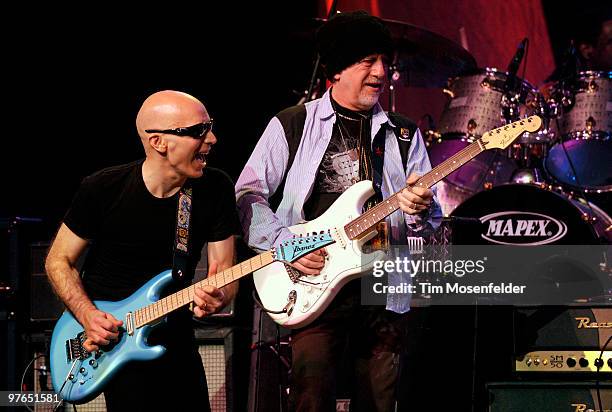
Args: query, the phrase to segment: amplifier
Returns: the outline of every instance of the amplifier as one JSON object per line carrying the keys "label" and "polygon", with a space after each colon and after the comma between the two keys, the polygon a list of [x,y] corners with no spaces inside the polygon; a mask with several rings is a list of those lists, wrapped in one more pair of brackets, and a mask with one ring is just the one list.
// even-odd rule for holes
{"label": "amplifier", "polygon": [[[519,355],[534,351],[545,350],[601,350],[606,341],[612,336],[612,307],[571,308],[563,307],[543,307],[535,309],[514,309],[514,340],[515,354]],[[612,346],[604,349],[612,350]]]}
{"label": "amplifier", "polygon": [[540,372],[555,373],[560,372],[583,373],[604,373],[608,374],[612,373],[612,351],[604,351],[600,358],[601,351],[535,351],[519,357],[515,359],[515,371],[520,372]]}
{"label": "amplifier", "polygon": [[[29,267],[30,283],[29,320],[35,322],[57,321],[65,309],[64,305],[55,293],[46,273],[45,264],[46,257],[50,246],[50,242],[36,242],[29,245],[30,266]],[[76,262],[76,268],[80,271],[84,263],[89,248],[87,247]]]}
{"label": "amplifier", "polygon": [[207,382],[211,412],[230,412],[235,410],[236,397],[234,367],[234,328],[226,327],[204,328],[199,327],[195,329],[195,337],[199,347],[199,352],[204,366]]}
{"label": "amplifier", "polygon": [[[233,379],[233,328],[213,328],[209,329],[195,328],[195,335],[206,374],[211,412],[230,412],[234,410],[234,403],[235,393]],[[48,372],[46,353],[36,352],[35,356],[33,389],[37,391],[44,390],[52,390],[51,376]],[[76,409],[80,412],[105,412],[106,408],[104,394],[100,394],[98,397],[84,404],[76,405]],[[51,412],[53,408],[39,407],[35,411],[46,412]],[[73,410],[72,404],[66,402],[65,411]]]}
{"label": "amplifier", "polygon": [[64,305],[54,292],[52,287],[46,274],[45,265],[45,260],[50,245],[47,241],[30,244],[30,306],[29,317],[31,321],[55,321],[60,317],[64,310]]}
{"label": "amplifier", "polygon": [[[555,411],[584,412],[612,411],[612,382],[606,382],[577,382],[557,383],[535,382],[498,382],[486,384],[489,398],[489,412],[506,412],[510,411],[531,412]],[[598,386],[600,403],[598,399]]]}
{"label": "amplifier", "polygon": [[[602,373],[609,377],[612,372],[612,342],[607,348],[603,347],[612,334],[612,307],[573,308],[559,307],[543,307],[535,309],[515,309],[514,314],[514,371],[521,373],[577,373],[583,375],[591,373]],[[603,353],[600,358],[601,349],[606,349]]]}

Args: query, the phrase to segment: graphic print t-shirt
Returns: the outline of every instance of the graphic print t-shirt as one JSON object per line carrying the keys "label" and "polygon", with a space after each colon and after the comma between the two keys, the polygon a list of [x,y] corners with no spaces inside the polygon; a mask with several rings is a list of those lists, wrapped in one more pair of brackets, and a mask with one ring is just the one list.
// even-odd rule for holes
{"label": "graphic print t-shirt", "polygon": [[312,220],[324,213],[345,190],[360,180],[359,159],[360,133],[367,137],[368,142],[370,138],[370,113],[355,112],[342,107],[332,99],[332,103],[336,112],[336,121],[333,127],[330,141],[317,172],[312,194],[304,205],[305,220]]}

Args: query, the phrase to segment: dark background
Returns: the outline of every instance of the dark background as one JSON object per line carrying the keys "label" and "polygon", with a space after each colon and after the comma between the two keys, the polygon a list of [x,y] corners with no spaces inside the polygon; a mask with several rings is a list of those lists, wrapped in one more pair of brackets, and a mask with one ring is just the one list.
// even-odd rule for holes
{"label": "dark background", "polygon": [[273,10],[274,2],[247,11],[242,5],[238,14],[232,4],[212,9],[207,5],[191,9],[158,10],[144,14],[100,10],[77,18],[67,17],[58,9],[22,19],[20,33],[13,33],[4,65],[9,71],[4,80],[11,96],[5,100],[11,110],[3,123],[10,128],[4,131],[5,146],[2,174],[6,183],[4,200],[0,207],[0,216],[37,216],[57,225],[83,177],[99,169],[143,157],[143,151],[134,124],[136,114],[143,100],[156,90],[173,89],[188,92],[204,102],[215,121],[215,132],[219,139],[209,164],[224,169],[235,179],[269,118],[284,107],[296,103],[299,98],[291,90],[305,87],[312,64],[312,52],[305,48],[290,47],[295,41],[288,35],[305,17],[315,15],[315,7],[305,2],[298,10]]}

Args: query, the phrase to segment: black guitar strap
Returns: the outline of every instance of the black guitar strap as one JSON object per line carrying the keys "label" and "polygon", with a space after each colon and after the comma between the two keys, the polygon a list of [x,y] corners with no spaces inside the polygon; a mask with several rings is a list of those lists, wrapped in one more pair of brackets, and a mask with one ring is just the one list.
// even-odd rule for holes
{"label": "black guitar strap", "polygon": [[372,175],[371,179],[373,182],[374,189],[376,193],[377,201],[381,201],[383,199],[382,192],[382,181],[384,161],[386,135],[385,131],[385,127],[381,127],[381,128],[374,138],[372,145],[371,155]]}
{"label": "black guitar strap", "polygon": [[190,255],[190,235],[191,221],[192,199],[192,185],[188,180],[180,191],[178,199],[175,242],[172,272],[174,281],[179,284],[184,284],[191,281],[192,273],[189,257]]}

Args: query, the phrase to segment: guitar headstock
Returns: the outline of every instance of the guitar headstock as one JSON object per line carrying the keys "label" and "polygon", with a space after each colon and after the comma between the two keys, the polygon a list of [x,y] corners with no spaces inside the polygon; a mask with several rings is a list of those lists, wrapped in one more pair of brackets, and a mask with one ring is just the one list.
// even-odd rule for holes
{"label": "guitar headstock", "polygon": [[291,263],[297,260],[307,254],[334,243],[336,242],[328,231],[308,236],[301,236],[290,239],[283,242],[275,249],[275,260],[287,263]]}
{"label": "guitar headstock", "polygon": [[526,132],[536,132],[542,127],[542,120],[537,114],[529,117],[500,127],[486,132],[480,140],[486,149],[498,148],[505,149],[522,134]]}

